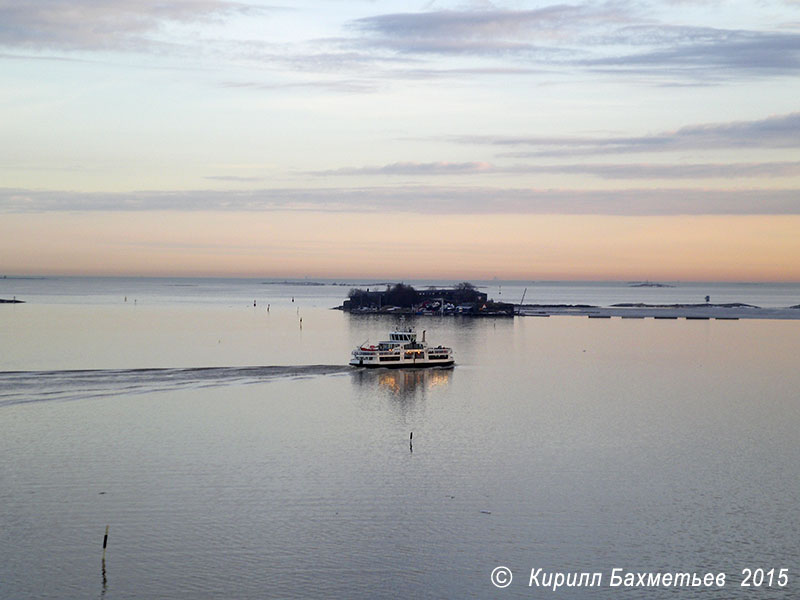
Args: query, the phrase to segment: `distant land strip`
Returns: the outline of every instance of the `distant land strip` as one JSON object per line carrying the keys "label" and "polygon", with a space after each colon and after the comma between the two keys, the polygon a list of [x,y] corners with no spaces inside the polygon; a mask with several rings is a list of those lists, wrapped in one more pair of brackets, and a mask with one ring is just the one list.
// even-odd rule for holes
{"label": "distant land strip", "polygon": [[519,306],[517,314],[521,316],[543,317],[552,316],[586,316],[590,318],[641,318],[703,320],[774,319],[800,319],[800,305],[782,308],[764,308],[742,303],[710,304],[662,304],[622,303],[606,307],[586,305],[551,305],[529,304]]}

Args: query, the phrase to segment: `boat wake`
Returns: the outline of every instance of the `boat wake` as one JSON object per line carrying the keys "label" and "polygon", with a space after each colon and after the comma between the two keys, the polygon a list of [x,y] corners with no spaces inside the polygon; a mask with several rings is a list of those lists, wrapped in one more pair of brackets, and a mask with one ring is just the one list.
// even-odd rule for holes
{"label": "boat wake", "polygon": [[300,365],[296,366],[211,367],[203,368],[162,368],[41,371],[26,371],[0,372],[0,407],[36,402],[61,401],[192,388],[213,387],[237,384],[251,384],[286,378],[306,378],[315,376],[339,374],[351,371],[351,367],[339,365]]}

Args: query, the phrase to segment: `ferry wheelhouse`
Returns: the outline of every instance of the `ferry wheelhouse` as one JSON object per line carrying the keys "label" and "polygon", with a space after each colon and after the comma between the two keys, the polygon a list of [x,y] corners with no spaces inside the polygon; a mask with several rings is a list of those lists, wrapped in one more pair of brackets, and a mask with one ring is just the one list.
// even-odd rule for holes
{"label": "ferry wheelhouse", "polygon": [[453,352],[451,348],[442,346],[430,347],[425,340],[425,331],[422,332],[422,340],[418,342],[416,333],[411,327],[390,332],[388,341],[382,341],[375,345],[364,344],[352,351],[352,357],[349,363],[352,366],[398,368],[402,367],[409,368],[417,367],[450,366],[454,364]]}

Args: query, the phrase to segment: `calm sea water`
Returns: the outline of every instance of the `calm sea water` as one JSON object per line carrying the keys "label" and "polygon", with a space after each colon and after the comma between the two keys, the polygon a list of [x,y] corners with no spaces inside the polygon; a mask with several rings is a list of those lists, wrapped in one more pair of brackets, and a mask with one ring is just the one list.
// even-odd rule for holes
{"label": "calm sea water", "polygon": [[[0,598],[599,598],[636,597],[797,598],[800,559],[800,401],[800,321],[594,320],[572,317],[467,320],[443,316],[408,320],[432,340],[456,348],[455,369],[423,371],[354,371],[343,367],[353,346],[382,338],[397,321],[385,316],[352,316],[328,309],[343,299],[349,286],[286,285],[253,280],[63,279],[0,280],[0,296],[25,298],[26,304],[0,305]],[[546,284],[486,282],[486,291],[499,300],[526,294],[526,302],[607,304],[618,301],[739,301],[770,307],[800,304],[799,286],[694,284],[672,288],[629,288],[624,284]],[[639,573],[726,572],[724,589],[622,589],[608,586],[612,568]],[[549,572],[602,572],[600,587],[551,590],[527,586],[531,568]],[[787,587],[740,588],[744,568],[789,569]],[[489,576],[501,564],[515,574],[510,587],[496,589]],[[105,562],[101,545],[106,525],[110,526]]]}

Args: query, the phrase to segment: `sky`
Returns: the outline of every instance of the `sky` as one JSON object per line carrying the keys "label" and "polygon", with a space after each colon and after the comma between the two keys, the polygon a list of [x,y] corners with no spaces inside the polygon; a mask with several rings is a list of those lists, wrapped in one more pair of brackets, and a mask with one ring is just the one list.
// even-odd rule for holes
{"label": "sky", "polygon": [[0,0],[0,275],[111,275],[430,278],[434,279],[800,281],[800,0],[680,0],[591,2],[387,0],[268,1],[186,0]]}

